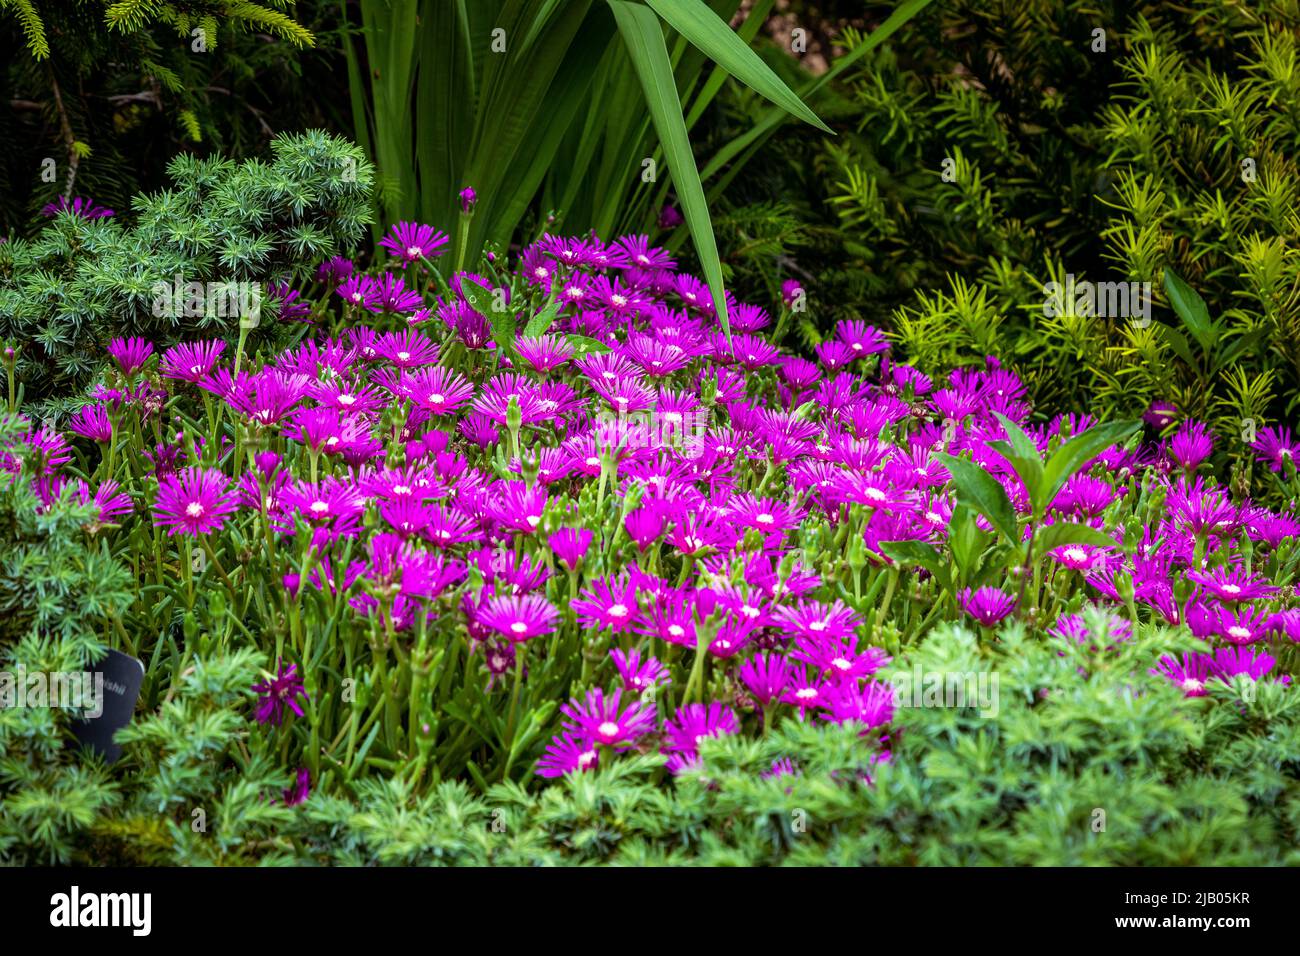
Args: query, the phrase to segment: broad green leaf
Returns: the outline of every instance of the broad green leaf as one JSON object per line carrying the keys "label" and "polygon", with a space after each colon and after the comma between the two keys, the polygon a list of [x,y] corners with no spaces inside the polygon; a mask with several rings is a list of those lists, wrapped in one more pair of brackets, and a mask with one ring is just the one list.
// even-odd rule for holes
{"label": "broad green leaf", "polygon": [[1045,507],[1049,506],[1068,479],[1083,465],[1110,447],[1123,441],[1139,429],[1140,421],[1129,421],[1106,424],[1094,427],[1070,439],[1050,457],[1044,470]]}
{"label": "broad green leaf", "polygon": [[575,348],[576,355],[581,355],[593,352],[610,352],[610,347],[597,339],[575,334],[568,334],[565,339]]}
{"label": "broad green leaf", "polygon": [[1210,317],[1206,304],[1199,294],[1186,283],[1171,269],[1165,267],[1163,282],[1170,304],[1201,347],[1203,351],[1210,352],[1218,341],[1219,329]]}
{"label": "broad green leaf", "polygon": [[557,300],[550,303],[540,310],[529,319],[524,328],[522,335],[528,338],[536,337],[544,334],[550,327],[558,313],[561,303]]}
{"label": "broad green leaf", "polygon": [[515,315],[508,307],[498,310],[494,308],[497,300],[493,293],[464,276],[460,283],[461,294],[474,310],[487,318],[491,327],[493,340],[502,353],[509,356],[514,356],[517,320]]}
{"label": "broad green leaf", "polygon": [[1060,522],[1052,524],[1039,526],[1035,534],[1035,552],[1041,554],[1063,546],[1073,544],[1087,545],[1099,547],[1117,547],[1115,540],[1103,532],[1087,525],[1067,522]]}
{"label": "broad green leaf", "polygon": [[978,572],[980,560],[987,536],[977,525],[970,507],[960,502],[955,508],[949,523],[949,544],[955,564],[964,581],[972,580]]}
{"label": "broad green leaf", "polygon": [[941,460],[951,475],[959,499],[986,517],[995,530],[1013,544],[1019,544],[1021,538],[1015,511],[1005,490],[983,467],[967,459],[960,459],[945,453],[938,453],[935,457]]}
{"label": "broad green leaf", "polygon": [[761,59],[740,37],[701,0],[647,0],[648,5],[665,21],[701,51],[734,77],[744,83],[754,91],[794,116],[826,132],[832,132],[816,115]]}
{"label": "broad green leaf", "polygon": [[645,94],[653,122],[669,165],[669,171],[673,181],[725,334],[730,343],[731,334],[725,299],[721,265],[705,195],[690,143],[662,28],[658,18],[650,8],[623,0],[608,0]]}
{"label": "broad green leaf", "polygon": [[1037,446],[1031,437],[1017,424],[1001,413],[995,413],[1002,424],[1008,437],[1009,451],[1004,451],[1000,446],[1004,443],[991,441],[990,445],[1007,459],[1021,479],[1031,500],[1033,513],[1037,517],[1041,516],[1040,507],[1045,507],[1046,503],[1041,501],[1042,491],[1043,466]]}
{"label": "broad green leaf", "polygon": [[880,552],[901,565],[916,565],[926,569],[948,590],[951,585],[951,574],[948,562],[933,545],[926,542],[913,540],[879,542]]}

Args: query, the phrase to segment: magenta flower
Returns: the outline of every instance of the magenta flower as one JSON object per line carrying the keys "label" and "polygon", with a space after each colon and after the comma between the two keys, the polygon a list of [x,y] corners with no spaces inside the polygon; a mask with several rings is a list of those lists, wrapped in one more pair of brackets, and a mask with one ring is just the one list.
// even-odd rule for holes
{"label": "magenta flower", "polygon": [[593,536],[591,531],[586,529],[563,528],[551,535],[546,542],[558,560],[571,570],[576,570],[579,562],[588,551]]}
{"label": "magenta flower", "polygon": [[1249,445],[1258,453],[1259,460],[1266,462],[1272,472],[1283,472],[1288,463],[1295,467],[1297,457],[1300,453],[1300,445],[1295,442],[1290,429],[1283,427],[1267,427],[1260,430],[1255,441]]}
{"label": "magenta flower", "polygon": [[159,369],[162,376],[166,378],[196,383],[211,374],[227,345],[224,340],[209,340],[178,344],[163,354]]}
{"label": "magenta flower", "polygon": [[300,768],[297,772],[294,782],[290,787],[283,791],[284,806],[290,807],[304,804],[309,797],[311,782],[310,773],[307,768]]}
{"label": "magenta flower", "polygon": [[478,623],[504,636],[513,642],[522,642],[542,634],[551,633],[559,612],[546,598],[538,594],[502,595],[490,598],[485,607],[479,609],[476,613]]}
{"label": "magenta flower", "polygon": [[642,702],[634,700],[624,708],[620,708],[621,689],[616,689],[607,697],[599,687],[587,692],[584,701],[573,699],[560,707],[561,712],[567,719],[563,728],[571,734],[579,734],[596,743],[611,746],[629,744],[654,730],[655,724],[653,712]]}
{"label": "magenta flower", "polygon": [[1233,602],[1247,601],[1270,596],[1278,592],[1279,588],[1270,584],[1262,576],[1249,574],[1237,565],[1217,567],[1210,571],[1189,571],[1186,576],[1190,580],[1201,585],[1209,592],[1222,601]]}
{"label": "magenta flower", "polygon": [[791,680],[792,670],[789,663],[783,655],[772,653],[756,654],[739,669],[739,677],[753,697],[758,701],[761,706],[766,707],[783,695]]}
{"label": "magenta flower", "polygon": [[82,437],[98,442],[108,442],[112,439],[113,429],[106,405],[102,403],[84,406],[75,413],[69,421],[68,430]]}
{"label": "magenta flower", "polygon": [[110,341],[107,351],[117,364],[124,375],[131,376],[142,368],[153,353],[154,349],[152,344],[142,338],[115,338]]}
{"label": "magenta flower", "polygon": [[115,212],[111,209],[97,205],[90,200],[82,197],[74,197],[70,203],[66,196],[60,196],[57,201],[45,204],[40,212],[47,217],[53,217],[62,212],[69,212],[73,215],[85,219],[109,218],[115,216]]}
{"label": "magenta flower", "polygon": [[570,773],[594,770],[599,764],[599,753],[594,744],[583,738],[566,732],[552,738],[538,762],[536,773],[545,778],[558,778]]}
{"label": "magenta flower", "polygon": [[296,675],[296,664],[286,668],[277,664],[278,675],[274,676],[268,675],[266,680],[253,686],[252,690],[261,696],[255,716],[256,722],[264,724],[269,723],[276,727],[281,724],[287,711],[291,711],[299,717],[303,717],[304,713],[297,698],[308,699],[302,679]]}
{"label": "magenta flower", "polygon": [[1153,668],[1150,673],[1157,676],[1163,676],[1182,690],[1187,697],[1196,697],[1205,696],[1207,683],[1213,659],[1204,654],[1194,653],[1185,653],[1180,660],[1167,654],[1160,658],[1157,668]]}
{"label": "magenta flower", "polygon": [[1188,420],[1176,431],[1169,444],[1169,454],[1180,466],[1188,471],[1193,471],[1213,452],[1213,438],[1204,424]]}
{"label": "magenta flower", "polygon": [[668,669],[654,657],[647,657],[643,660],[640,651],[635,649],[625,653],[620,648],[611,649],[612,659],[626,689],[634,693],[640,693],[651,687],[658,685],[663,686],[672,682]]}
{"label": "magenta flower", "polygon": [[475,190],[471,187],[466,187],[459,193],[459,197],[461,204],[462,212],[468,214],[472,212],[477,201],[477,195]]}
{"label": "magenta flower", "polygon": [[958,597],[963,610],[984,627],[991,627],[1009,615],[1015,607],[1016,600],[996,587],[983,587],[973,593],[968,587]]}
{"label": "magenta flower", "polygon": [[388,235],[378,244],[403,261],[404,265],[441,255],[451,240],[445,233],[435,231],[432,227],[414,222],[399,222],[391,227]]}
{"label": "magenta flower", "polygon": [[598,629],[610,628],[617,634],[631,629],[638,619],[640,613],[635,586],[630,580],[610,577],[593,581],[590,587],[581,592],[580,598],[570,603],[580,623],[585,627]]}
{"label": "magenta flower", "polygon": [[738,733],[739,724],[734,711],[716,700],[706,705],[698,703],[688,704],[678,709],[674,717],[664,723],[664,728],[668,739],[664,746],[665,753],[697,754],[700,741],[712,737],[718,737]]}
{"label": "magenta flower", "polygon": [[893,720],[895,702],[894,688],[887,684],[869,681],[864,687],[854,681],[836,685],[827,696],[829,712],[821,715],[823,719],[841,724],[848,723],[860,726],[864,734]]}
{"label": "magenta flower", "polygon": [[168,476],[161,481],[154,509],[154,526],[169,528],[168,535],[197,535],[219,530],[224,526],[225,519],[236,510],[235,500],[231,493],[229,480],[220,471],[191,466],[178,474]]}

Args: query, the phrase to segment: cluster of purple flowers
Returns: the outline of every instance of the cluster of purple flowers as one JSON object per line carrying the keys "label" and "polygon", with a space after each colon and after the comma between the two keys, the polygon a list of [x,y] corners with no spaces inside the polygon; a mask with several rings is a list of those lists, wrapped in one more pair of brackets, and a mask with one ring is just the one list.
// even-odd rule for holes
{"label": "cluster of purple flowers", "polygon": [[[110,344],[115,374],[69,422],[69,431],[91,442],[110,443],[127,414],[160,421],[165,403],[180,397],[231,423],[245,445],[228,455],[216,435],[185,435],[147,450],[154,482],[137,502],[168,535],[201,538],[241,521],[279,539],[309,540],[310,570],[286,563],[282,586],[345,595],[355,613],[404,635],[418,626],[463,627],[487,682],[522,665],[519,650],[567,627],[608,640],[617,687],[592,686],[561,707],[562,723],[536,770],[546,777],[587,770],[621,751],[659,749],[675,773],[698,767],[702,739],[738,733],[748,711],[766,726],[780,712],[855,726],[884,760],[894,696],[875,676],[891,659],[870,641],[863,615],[838,598],[800,550],[807,527],[842,529],[858,514],[863,546],[884,563],[883,542],[918,541],[945,548],[956,497],[938,451],[971,457],[999,482],[1022,515],[1030,514],[1029,493],[993,443],[1007,438],[998,414],[1022,425],[1041,453],[1095,424],[1085,415],[1032,424],[1022,382],[995,360],[936,379],[893,359],[884,335],[862,322],[844,321],[804,359],[763,338],[772,316],[727,297],[730,334],[725,333],[708,288],[645,238],[545,237],[522,252],[517,281],[460,272],[431,303],[419,275],[449,242],[428,226],[401,222],[382,244],[406,272],[365,275],[344,258],[323,263],[317,276],[341,299],[351,325],[335,336],[311,337],[267,361],[241,364],[224,341],[188,341],[160,352],[137,338]],[[1155,670],[1195,696],[1214,678],[1267,676],[1276,659],[1249,647],[1277,635],[1300,640],[1300,615],[1261,569],[1266,555],[1300,532],[1295,516],[1235,501],[1203,471],[1215,438],[1202,423],[1183,422],[1166,442],[1105,450],[1066,481],[1044,520],[1080,523],[1113,536],[1114,546],[1068,545],[1050,553],[1061,575],[1074,574],[1094,602],[1120,615],[1110,640],[1132,639],[1131,606],[1220,646],[1208,653],[1160,660]],[[20,441],[35,464],[35,486],[47,507],[69,487],[108,524],[125,520],[137,507],[110,476],[95,487],[59,474],[72,455],[66,436],[35,425]],[[260,685],[259,721],[275,724],[301,711],[302,682],[291,666]],[[501,349],[467,282],[514,312],[519,330],[549,306],[551,324]],[[972,623],[991,628],[1018,610],[1014,592],[987,584],[956,596]],[[618,422],[638,413],[668,424],[707,421],[700,433],[661,428],[659,442],[630,442]],[[1134,498],[1162,498],[1161,514],[1127,547],[1119,514]],[[1254,447],[1279,472],[1296,452],[1289,432],[1265,429]],[[1058,638],[1087,641],[1087,629],[1076,614],[1045,623]],[[608,493],[621,506],[616,526],[581,518]],[[701,654],[725,677],[710,696],[696,673]],[[693,674],[674,706],[663,707],[676,665]],[[17,474],[21,464],[13,447],[0,452],[0,466]],[[786,307],[806,294],[787,282]],[[1178,424],[1171,408],[1160,427]]]}

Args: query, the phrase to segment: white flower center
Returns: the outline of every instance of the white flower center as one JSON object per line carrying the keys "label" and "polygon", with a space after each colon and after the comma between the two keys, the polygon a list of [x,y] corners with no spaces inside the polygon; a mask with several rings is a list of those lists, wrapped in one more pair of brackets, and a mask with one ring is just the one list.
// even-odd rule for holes
{"label": "white flower center", "polygon": [[619,733],[619,727],[617,723],[610,721],[605,721],[600,724],[597,729],[599,734],[604,737],[616,737]]}
{"label": "white flower center", "polygon": [[680,625],[672,624],[667,629],[669,634],[674,637],[680,637],[684,635],[685,631]]}
{"label": "white flower center", "polygon": [[609,617],[622,618],[626,617],[628,613],[628,609],[626,605],[619,603],[611,606],[608,611]]}
{"label": "white flower center", "polygon": [[1227,628],[1227,634],[1231,637],[1238,640],[1247,640],[1252,636],[1251,631],[1247,628],[1239,625],[1235,625]]}
{"label": "white flower center", "polygon": [[316,515],[323,514],[329,511],[329,504],[321,500],[318,500],[310,503],[309,510]]}
{"label": "white flower center", "polygon": [[197,519],[203,516],[205,512],[204,506],[198,502],[191,502],[185,507],[185,512],[188,517]]}
{"label": "white flower center", "polygon": [[415,245],[408,246],[406,250],[408,257],[413,259],[421,257],[423,253],[422,247]]}
{"label": "white flower center", "polygon": [[523,634],[528,631],[528,627],[527,623],[520,621],[510,624],[510,630],[516,634]]}

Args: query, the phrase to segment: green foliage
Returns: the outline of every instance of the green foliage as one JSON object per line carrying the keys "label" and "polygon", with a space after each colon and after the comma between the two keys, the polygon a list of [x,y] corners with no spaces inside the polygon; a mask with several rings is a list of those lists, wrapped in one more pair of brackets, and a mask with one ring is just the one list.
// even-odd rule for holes
{"label": "green foliage", "polygon": [[[267,798],[286,783],[259,756],[241,756],[246,719],[233,713],[255,669],[246,651],[218,661],[198,659],[179,681],[174,700],[121,735],[128,752],[113,784],[93,766],[69,767],[44,790],[30,788],[0,807],[0,859],[22,860],[37,841],[30,824],[44,818],[53,856],[70,861],[92,853],[149,863],[292,863],[347,865],[561,865],[603,863],[669,865],[1295,865],[1300,803],[1300,701],[1280,684],[1243,680],[1203,698],[1185,698],[1172,683],[1145,673],[1154,649],[1185,650],[1175,633],[1145,626],[1136,640],[1092,649],[1009,626],[992,642],[955,625],[941,628],[894,665],[898,675],[937,675],[972,694],[965,698],[904,694],[901,724],[887,763],[851,728],[789,718],[760,740],[732,737],[706,740],[699,770],[666,779],[658,755],[630,758],[530,794],[516,784],[498,784],[479,792],[458,781],[418,790],[401,777],[369,777],[291,808]],[[798,776],[761,777],[777,758],[794,761]],[[6,757],[4,781],[25,780]]]}
{"label": "green foliage", "polygon": [[[838,77],[831,100],[812,101],[841,136],[811,144],[784,143],[786,193],[811,185],[813,194],[801,210],[805,235],[832,227],[842,238],[800,250],[786,266],[806,270],[812,322],[824,332],[840,319],[865,319],[891,331],[903,359],[937,372],[997,354],[1026,378],[1037,406],[1093,412],[1100,417],[1130,417],[1158,399],[1234,435],[1248,418],[1259,426],[1289,419],[1300,397],[1300,273],[1296,155],[1300,132],[1293,105],[1300,79],[1293,8],[1281,3],[1247,11],[1238,4],[1217,1],[1192,11],[1165,4],[1038,0],[1027,2],[964,2],[928,9],[889,45],[864,56]],[[1073,307],[1045,316],[1045,285],[1075,281],[1151,283],[1151,320],[1084,314]],[[1174,271],[1207,303],[1201,336],[1189,330],[1163,290]],[[770,261],[738,264],[740,286],[769,281]],[[869,35],[845,28],[839,37],[850,58]],[[752,201],[740,187],[729,192],[732,203]]]}
{"label": "green foliage", "polygon": [[89,196],[106,207],[123,210],[135,193],[160,186],[167,164],[177,151],[214,149],[236,159],[263,154],[276,132],[313,127],[347,131],[346,84],[337,59],[337,5],[303,4],[300,12],[290,0],[195,0],[191,2],[109,2],[105,0],[7,0],[0,4],[0,43],[13,50],[0,72],[6,109],[0,112],[0,135],[8,144],[0,163],[0,234],[29,234],[41,208],[58,197]]}
{"label": "green foliage", "polygon": [[[105,346],[112,336],[141,335],[163,344],[187,335],[229,336],[238,329],[239,318],[207,308],[197,317],[159,314],[160,284],[174,290],[176,283],[242,282],[265,283],[305,276],[314,264],[347,248],[364,234],[371,214],[372,167],[355,144],[315,131],[275,139],[270,162],[211,160],[179,155],[169,166],[173,188],[136,200],[133,225],[121,217],[89,220],[63,212],[33,239],[0,244],[0,339],[22,343],[17,370],[30,398],[45,398],[56,392],[72,398],[101,364]],[[175,301],[171,312],[183,311]]]}

